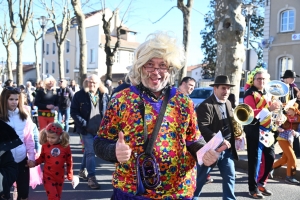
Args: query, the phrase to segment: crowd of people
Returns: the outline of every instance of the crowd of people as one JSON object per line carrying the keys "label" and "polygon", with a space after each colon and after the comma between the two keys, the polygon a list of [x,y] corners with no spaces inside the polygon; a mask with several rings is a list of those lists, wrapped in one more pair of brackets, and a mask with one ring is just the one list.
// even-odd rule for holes
{"label": "crowd of people", "polygon": [[[28,199],[29,187],[33,185],[33,173],[35,173],[36,184],[43,184],[49,200],[60,200],[65,173],[71,182],[74,178],[72,155],[69,143],[69,121],[71,116],[82,143],[83,155],[78,176],[86,182],[91,189],[99,189],[100,185],[96,178],[96,167],[95,156],[115,164],[115,170],[112,177],[113,193],[111,200],[136,199],[196,199],[201,196],[201,191],[205,184],[212,181],[209,173],[217,165],[222,179],[222,199],[235,200],[235,167],[234,160],[239,160],[234,141],[241,139],[241,135],[237,135],[234,119],[235,97],[231,92],[232,87],[239,87],[232,84],[226,75],[217,75],[211,86],[214,92],[196,108],[189,96],[195,88],[196,80],[191,77],[183,77],[178,87],[174,87],[173,78],[181,68],[184,57],[183,49],[178,46],[175,39],[163,32],[157,32],[150,35],[145,42],[137,48],[133,64],[124,80],[118,82],[119,86],[113,89],[112,80],[101,81],[100,77],[94,74],[87,77],[80,89],[73,79],[68,87],[66,78],[59,80],[57,88],[56,79],[49,75],[33,87],[30,81],[16,88],[11,80],[7,80],[1,91],[0,110],[0,127],[6,132],[0,132],[0,199],[9,199],[11,188],[14,182],[17,199]],[[282,77],[282,82],[288,85],[289,91],[285,97],[275,101],[265,90],[270,77],[266,69],[257,66],[248,76],[244,101],[254,112],[254,119],[239,131],[244,132],[247,142],[248,168],[248,184],[250,196],[257,199],[272,195],[271,191],[266,188],[267,180],[277,168],[287,164],[287,175],[285,181],[290,184],[300,184],[295,178],[296,168],[296,159],[300,156],[299,135],[300,113],[297,101],[291,103],[300,93],[294,82],[297,75],[288,69]],[[274,163],[274,142],[261,141],[262,134],[267,132],[274,137],[272,141],[278,142],[283,151],[281,158]],[[271,114],[283,108],[287,120],[272,123]],[[223,140],[216,148],[208,150],[200,154],[201,150],[207,143],[218,139],[219,136]],[[31,110],[37,106],[37,125],[32,121]],[[6,149],[2,143],[11,143]],[[39,167],[43,163],[43,174]]]}

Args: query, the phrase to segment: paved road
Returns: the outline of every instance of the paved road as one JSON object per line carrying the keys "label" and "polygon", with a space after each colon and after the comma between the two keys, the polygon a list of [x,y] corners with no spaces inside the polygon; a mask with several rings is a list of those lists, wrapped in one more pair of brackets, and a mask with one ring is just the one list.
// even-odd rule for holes
{"label": "paved road", "polygon": [[[267,188],[274,193],[272,196],[264,198],[267,200],[300,200],[300,185],[290,185],[285,183],[281,177],[275,177],[276,179],[268,181]],[[214,168],[213,173],[212,171],[211,176],[214,180],[214,182],[206,185],[203,188],[201,196],[199,199],[220,200],[222,199],[222,189],[221,178],[217,168]],[[248,187],[247,176],[246,171],[241,169],[237,169],[237,176],[236,180],[235,193],[237,200],[241,200],[252,199],[249,195],[248,191]]]}
{"label": "paved road", "polygon": [[[96,157],[97,165],[97,178],[101,186],[100,190],[94,190],[89,188],[86,181],[79,183],[75,190],[72,187],[70,182],[65,182],[64,185],[62,197],[62,200],[97,200],[102,199],[109,200],[112,193],[111,174],[114,169],[114,165],[110,163],[103,161]],[[300,200],[300,186],[289,185],[285,183],[282,177],[277,176],[275,180],[271,180],[267,187],[275,193],[272,197],[268,197],[265,199],[280,200]],[[221,179],[217,168],[215,168],[211,174],[214,181],[213,183],[205,185],[202,192],[200,199],[218,200],[222,199],[222,188]],[[246,171],[242,169],[237,169],[237,175],[235,192],[238,200],[251,199],[248,193],[247,176]],[[79,136],[76,134],[71,134],[71,146],[74,165],[74,174],[77,175],[79,170],[80,165],[82,156],[81,146],[79,143]],[[39,185],[33,191],[31,188],[29,199],[32,200],[46,200],[47,198],[43,186]]]}

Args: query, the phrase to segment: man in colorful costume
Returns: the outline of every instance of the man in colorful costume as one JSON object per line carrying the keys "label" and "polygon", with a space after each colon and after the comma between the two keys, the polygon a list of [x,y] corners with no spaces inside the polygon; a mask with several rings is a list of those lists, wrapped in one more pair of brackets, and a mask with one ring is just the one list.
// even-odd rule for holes
{"label": "man in colorful costume", "polygon": [[[140,45],[136,51],[133,65],[130,70],[128,76],[133,85],[113,95],[99,129],[98,136],[95,138],[94,145],[95,152],[98,157],[116,164],[116,168],[113,174],[112,184],[114,188],[112,199],[116,200],[123,199],[133,200],[138,199],[192,199],[196,184],[196,152],[206,144],[198,128],[196,116],[191,99],[175,88],[170,86],[172,78],[176,71],[181,68],[181,64],[184,58],[182,48],[178,48],[175,40],[165,33],[159,32],[149,36],[146,42]],[[160,114],[164,116],[158,132],[151,155],[155,158],[154,166],[158,170],[160,185],[151,189],[143,182],[141,185],[137,184],[140,176],[137,165],[139,156],[146,151],[143,146],[146,139],[152,137],[154,128]],[[205,165],[210,165],[215,163],[219,155],[215,150],[211,150],[206,153],[202,159]],[[167,100],[167,105],[164,113],[159,113],[165,97]],[[139,189],[142,184],[147,190],[141,194]],[[148,173],[147,169],[144,173]]]}
{"label": "man in colorful costume", "polygon": [[[273,145],[274,141],[274,137],[271,131],[271,112],[279,108],[280,104],[276,101],[272,103],[268,97],[265,91],[265,85],[269,79],[270,75],[268,74],[266,69],[260,67],[253,70],[248,77],[247,83],[245,87],[246,90],[244,98],[244,103],[249,105],[253,109],[255,117],[252,123],[243,127],[246,134],[247,145],[248,163],[248,181],[249,191],[250,195],[254,198],[261,199],[265,196],[269,196],[273,193],[265,188],[265,182],[271,170],[274,160],[274,149]],[[262,176],[258,178],[260,168],[260,164],[263,154],[265,162]]]}

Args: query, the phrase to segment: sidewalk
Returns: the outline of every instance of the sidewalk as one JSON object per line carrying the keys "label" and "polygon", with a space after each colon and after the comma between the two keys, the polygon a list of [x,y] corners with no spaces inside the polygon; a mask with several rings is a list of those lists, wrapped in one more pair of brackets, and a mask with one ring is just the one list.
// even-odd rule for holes
{"label": "sidewalk", "polygon": [[[239,161],[235,161],[235,166],[238,168],[246,170],[248,169],[247,151],[246,150],[244,151],[238,151],[239,159]],[[274,171],[274,177],[278,177],[285,178],[286,176],[286,166],[284,166],[275,170]],[[278,143],[276,143],[275,146],[275,152],[276,156],[275,160],[279,159],[281,156],[282,155],[277,155],[282,151]],[[295,177],[298,180],[300,180],[300,160],[298,157],[297,162],[297,171]]]}

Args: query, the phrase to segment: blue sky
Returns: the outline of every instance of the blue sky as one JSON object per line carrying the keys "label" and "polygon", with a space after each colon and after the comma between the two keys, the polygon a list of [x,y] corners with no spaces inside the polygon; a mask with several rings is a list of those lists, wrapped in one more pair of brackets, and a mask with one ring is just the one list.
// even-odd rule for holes
{"label": "blue sky", "polygon": [[[159,21],[153,24],[156,21],[160,18],[171,8],[177,5],[177,0],[135,0],[132,4],[130,11],[127,15],[124,20],[127,27],[137,32],[136,40],[141,43],[144,42],[148,34],[159,30],[166,31],[171,31],[177,37],[179,44],[182,44],[182,38],[183,22],[182,13],[178,8],[174,8],[165,16]],[[201,40],[200,32],[204,27],[204,16],[208,11],[209,0],[194,0],[194,4],[191,16],[191,35],[190,40],[189,55],[187,59],[187,64],[192,65],[201,63],[203,56],[200,47],[202,39]],[[28,33],[24,43],[23,54],[23,62],[34,62],[33,37]],[[120,1],[121,0],[106,0],[106,7],[113,9],[117,7]],[[35,13],[35,17],[39,17],[41,15],[45,15],[45,12],[41,10],[37,3],[34,8]],[[6,59],[6,52],[1,42],[0,47],[0,62]],[[120,17],[122,17],[128,4],[129,0],[125,0],[121,5],[120,10]],[[100,5],[95,4],[84,8],[84,12],[100,9]],[[13,53],[12,61],[16,63],[16,49],[14,43],[10,46]],[[40,50],[40,42],[38,45],[38,53]],[[38,21],[34,22],[38,25]],[[40,56],[40,53],[37,54]]]}

